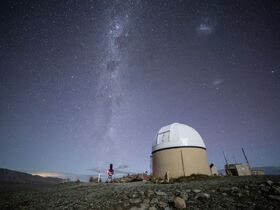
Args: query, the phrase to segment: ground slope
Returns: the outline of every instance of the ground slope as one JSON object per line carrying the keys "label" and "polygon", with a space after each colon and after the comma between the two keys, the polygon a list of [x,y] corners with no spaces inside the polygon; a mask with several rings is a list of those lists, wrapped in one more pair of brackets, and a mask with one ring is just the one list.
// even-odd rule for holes
{"label": "ground slope", "polygon": [[220,177],[213,179],[209,179],[170,184],[157,184],[140,182],[130,183],[99,184],[89,183],[82,183],[78,184],[72,183],[62,184],[46,187],[30,187],[28,188],[20,186],[12,188],[8,186],[0,187],[0,209],[133,209],[148,209],[152,210],[157,209],[176,209],[175,206],[179,207],[175,197],[181,197],[186,203],[186,209],[280,209],[280,176],[253,176],[251,177]]}

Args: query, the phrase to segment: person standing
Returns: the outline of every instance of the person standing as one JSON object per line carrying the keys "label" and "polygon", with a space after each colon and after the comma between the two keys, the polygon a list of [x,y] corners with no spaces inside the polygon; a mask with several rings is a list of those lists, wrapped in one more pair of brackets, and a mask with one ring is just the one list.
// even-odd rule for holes
{"label": "person standing", "polygon": [[114,164],[110,164],[110,166],[108,170],[107,171],[108,179],[107,177],[107,182],[111,182],[114,180],[112,178],[114,174],[113,165]]}

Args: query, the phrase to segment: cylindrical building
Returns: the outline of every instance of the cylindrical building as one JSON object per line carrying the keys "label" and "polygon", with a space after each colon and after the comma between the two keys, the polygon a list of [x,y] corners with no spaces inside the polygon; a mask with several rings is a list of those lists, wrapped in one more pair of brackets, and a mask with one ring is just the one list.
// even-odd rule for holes
{"label": "cylindrical building", "polygon": [[201,137],[197,131],[191,127],[183,124],[177,123],[173,123],[173,124],[163,127],[158,131],[155,142],[152,148],[152,168],[154,176],[164,178],[167,172],[170,178],[176,178],[182,176],[188,176],[194,174],[202,174],[209,175],[211,174],[205,145]]}

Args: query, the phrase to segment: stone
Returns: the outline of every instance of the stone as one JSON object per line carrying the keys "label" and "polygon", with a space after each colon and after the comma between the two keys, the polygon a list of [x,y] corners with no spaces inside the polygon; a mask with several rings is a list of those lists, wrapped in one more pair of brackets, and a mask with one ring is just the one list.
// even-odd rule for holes
{"label": "stone", "polygon": [[156,193],[153,192],[155,191],[149,190],[145,192],[145,195],[150,198],[152,196]]}
{"label": "stone", "polygon": [[188,199],[188,194],[186,193],[181,193],[180,197],[184,199],[186,202]]}
{"label": "stone", "polygon": [[157,210],[157,208],[152,206],[151,208],[150,206],[148,210]]}
{"label": "stone", "polygon": [[186,193],[190,193],[191,191],[191,189],[186,189],[185,191]]}
{"label": "stone", "polygon": [[161,201],[157,204],[160,209],[162,209],[168,206],[168,204],[164,202]]}
{"label": "stone", "polygon": [[158,199],[157,198],[153,198],[150,202],[151,205],[158,203]]}
{"label": "stone", "polygon": [[202,191],[199,189],[198,189],[191,190],[195,193],[200,193]]}
{"label": "stone", "polygon": [[148,199],[144,199],[142,205],[141,203],[141,207],[147,209],[149,206],[150,200]]}
{"label": "stone", "polygon": [[180,196],[181,195],[181,191],[176,190],[175,192],[175,196]]}
{"label": "stone", "polygon": [[267,185],[272,186],[273,184],[274,183],[270,180],[267,180],[266,183]]}
{"label": "stone", "polygon": [[198,193],[195,197],[195,199],[201,199],[199,198],[204,199],[209,199],[210,198],[210,194],[206,193]]}
{"label": "stone", "polygon": [[178,209],[186,209],[186,204],[185,200],[179,197],[176,197],[174,200],[174,206]]}
{"label": "stone", "polygon": [[280,196],[274,195],[269,195],[269,197],[268,195],[269,199],[277,201],[280,201]]}
{"label": "stone", "polygon": [[130,198],[137,198],[139,196],[135,193],[134,193],[130,195]]}
{"label": "stone", "polygon": [[133,199],[131,199],[128,201],[132,204],[137,204],[141,202],[141,199],[137,198]]}
{"label": "stone", "polygon": [[240,191],[237,195],[238,197],[242,197],[243,195]]}
{"label": "stone", "polygon": [[235,186],[231,188],[232,192],[238,192],[239,190],[239,188]]}
{"label": "stone", "polygon": [[167,196],[167,194],[166,193],[161,191],[157,191],[156,194],[156,195],[161,196]]}
{"label": "stone", "polygon": [[145,208],[140,208],[142,207],[138,208],[140,207],[133,207],[129,209],[132,210],[145,210]]}
{"label": "stone", "polygon": [[145,209],[149,208],[149,205],[146,205],[142,203],[141,205],[140,203],[140,206],[141,208],[147,210]]}
{"label": "stone", "polygon": [[236,203],[235,206],[239,208],[245,208],[247,206],[244,204],[240,203]]}
{"label": "stone", "polygon": [[262,192],[268,193],[270,191],[270,187],[262,185],[260,188]]}
{"label": "stone", "polygon": [[273,192],[276,194],[280,195],[280,187],[273,187]]}
{"label": "stone", "polygon": [[221,192],[225,192],[230,191],[230,188],[228,187],[220,187],[218,190]]}
{"label": "stone", "polygon": [[145,204],[149,204],[150,203],[150,199],[146,198],[143,200],[144,205]]}

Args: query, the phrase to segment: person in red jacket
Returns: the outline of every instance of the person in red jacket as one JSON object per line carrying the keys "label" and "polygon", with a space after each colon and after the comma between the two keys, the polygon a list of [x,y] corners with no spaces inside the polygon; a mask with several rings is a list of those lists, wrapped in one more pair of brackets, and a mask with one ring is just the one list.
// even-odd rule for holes
{"label": "person in red jacket", "polygon": [[113,164],[110,164],[110,167],[107,171],[108,179],[107,180],[108,182],[112,182],[112,176],[114,175]]}

